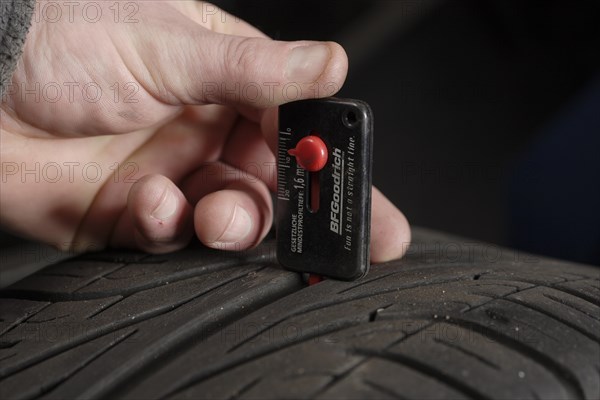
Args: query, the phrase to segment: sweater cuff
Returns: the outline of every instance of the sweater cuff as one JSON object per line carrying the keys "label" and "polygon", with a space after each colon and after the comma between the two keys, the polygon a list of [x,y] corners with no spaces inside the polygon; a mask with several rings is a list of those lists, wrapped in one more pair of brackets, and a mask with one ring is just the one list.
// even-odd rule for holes
{"label": "sweater cuff", "polygon": [[36,0],[0,0],[0,97],[2,97],[11,79],[17,63],[23,50],[24,45],[34,9]]}

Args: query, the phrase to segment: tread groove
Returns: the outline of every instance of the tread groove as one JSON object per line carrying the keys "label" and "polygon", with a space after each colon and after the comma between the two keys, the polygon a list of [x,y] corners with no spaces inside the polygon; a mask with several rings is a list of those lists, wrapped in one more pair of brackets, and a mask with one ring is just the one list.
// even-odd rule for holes
{"label": "tread groove", "polygon": [[[252,335],[229,349],[227,353],[231,353],[275,326],[280,324],[292,318],[300,316],[332,306],[339,305],[363,299],[372,297],[374,294],[364,294],[357,296],[343,299],[343,300],[326,301],[321,303],[314,307],[309,307],[305,309],[288,315],[274,322],[270,325]],[[382,290],[377,292],[377,295],[383,295],[389,293],[398,293],[405,290],[409,290],[421,287],[426,287],[440,285],[446,283],[451,283],[455,282],[453,279],[452,281],[438,282],[427,284],[420,284],[394,289]]]}
{"label": "tread groove", "polygon": [[259,383],[259,382],[263,379],[259,377],[251,381],[238,390],[237,393],[236,393],[229,397],[229,400],[234,400],[238,399],[245,393],[249,391]]}
{"label": "tread groove", "polygon": [[67,380],[78,372],[83,369],[101,356],[131,336],[137,333],[139,329],[135,329],[130,332],[124,334],[108,345],[104,347],[95,353],[86,360],[79,366],[73,370],[66,376],[63,377],[59,380],[53,384],[46,387],[44,389],[36,398],[38,398],[52,391],[62,383]]}
{"label": "tread groove", "polygon": [[221,366],[211,370],[209,369],[203,373],[194,375],[189,381],[174,389],[164,396],[165,398],[173,396],[183,391],[192,386],[200,383],[215,376],[233,368],[252,362],[276,352],[311,340],[324,334],[336,333],[352,327],[358,325],[358,323],[351,324],[349,323],[343,326],[328,330],[322,330],[315,334],[310,335],[306,335],[299,340],[295,341],[288,341],[282,345],[278,346],[270,346],[256,353],[243,356],[237,356],[232,360],[226,362]]}
{"label": "tread groove", "polygon": [[331,388],[333,387],[341,381],[366,362],[369,359],[365,357],[361,359],[355,364],[351,366],[346,370],[339,374],[333,375],[330,381],[322,387],[318,389],[318,391],[312,394],[312,397],[317,397],[327,392]]}
{"label": "tread groove", "polygon": [[87,321],[110,309],[114,306],[120,303],[124,300],[131,296],[131,295],[127,296],[123,296],[117,299],[113,302],[103,307],[96,311],[91,314],[84,317]]}
{"label": "tread groove", "polygon": [[169,307],[159,311],[146,314],[139,318],[140,319],[131,320],[112,326],[107,329],[102,329],[92,332],[87,332],[86,336],[78,339],[74,339],[69,341],[63,345],[53,349],[45,353],[40,354],[26,362],[13,369],[8,369],[9,372],[0,375],[0,379],[6,377],[10,376],[26,368],[69,350],[77,346],[104,335],[125,328],[132,326],[139,323],[159,316],[170,312],[185,304],[211,292],[226,284],[239,279],[239,276],[220,285],[203,292],[199,293],[191,299],[184,302],[173,307]]}
{"label": "tread groove", "polygon": [[28,324],[41,324],[56,321],[65,318],[67,318],[71,315],[69,314],[64,314],[62,315],[61,315],[44,320],[30,321],[25,322]]}
{"label": "tread groove", "polygon": [[95,283],[101,280],[101,279],[105,279],[105,276],[119,271],[133,264],[129,263],[126,263],[124,264],[119,266],[112,270],[107,271],[103,274],[90,281],[79,287],[73,291],[73,295],[74,295],[79,292],[83,289],[90,286]]}
{"label": "tread groove", "polygon": [[[566,299],[561,299],[547,293],[542,293],[542,295],[550,300],[551,300],[558,303],[582,313],[595,320],[600,321],[600,315],[594,315],[589,313],[584,310],[580,309],[566,301]],[[590,305],[594,305],[592,303],[588,302]]]}
{"label": "tread groove", "polygon": [[357,349],[356,351],[358,354],[374,358],[379,358],[388,361],[401,364],[448,386],[469,398],[486,400],[490,400],[492,399],[475,389],[433,367],[411,357],[400,354],[383,351],[378,352],[369,350]]}
{"label": "tread groove", "polygon": [[3,336],[8,334],[17,327],[21,324],[22,324],[28,321],[28,320],[36,315],[51,305],[53,303],[47,303],[31,314],[23,316],[22,318],[18,319],[5,329],[4,331],[0,332],[0,338]]}
{"label": "tread groove", "polygon": [[64,273],[53,273],[50,271],[46,272],[42,270],[43,271],[39,274],[40,276],[57,277],[77,278],[81,278],[81,276],[80,275]]}
{"label": "tread groove", "polygon": [[4,341],[0,340],[0,349],[8,349],[13,347],[20,343],[22,340],[17,339],[17,340],[8,341]]}
{"label": "tread groove", "polygon": [[[359,287],[363,287],[375,282],[388,279],[394,276],[399,275],[405,274],[412,270],[404,269],[399,269],[401,270],[391,272],[380,276],[375,277],[371,279],[360,280],[359,283],[346,288],[336,293],[338,295],[346,293],[351,291]],[[432,282],[429,284],[444,283],[456,282],[465,281],[469,281],[472,279],[468,276],[461,276],[454,279],[447,280],[439,282]],[[435,266],[427,267],[420,268],[419,271],[424,271],[431,270],[440,269],[440,264]],[[426,277],[422,278],[426,280]]]}
{"label": "tread groove", "polygon": [[402,396],[394,391],[382,385],[380,385],[370,380],[366,379],[362,381],[366,386],[367,386],[378,392],[396,399],[401,400],[407,400],[407,398]]}
{"label": "tread groove", "polygon": [[13,353],[11,354],[10,354],[6,356],[0,358],[0,361],[4,361],[13,357],[17,355],[17,353]]}
{"label": "tread groove", "polygon": [[541,285],[537,282],[532,280],[523,279],[511,278],[511,280],[522,283],[526,283],[536,285],[533,287],[545,287],[566,293],[584,300],[593,304],[596,306],[600,307],[600,300],[593,297],[572,289],[565,287],[559,286],[568,283],[583,281],[587,281],[591,278],[586,279],[568,280],[565,279],[561,282],[556,283],[547,285]]}
{"label": "tread groove", "polygon": [[[127,382],[122,382],[124,376],[118,376],[118,371],[112,371],[116,376],[112,380],[112,386],[103,385],[97,388],[95,387],[90,388],[83,396],[93,398],[104,398],[121,386],[125,384],[131,384],[134,380],[139,378],[135,371],[127,376]],[[185,342],[191,338],[199,331],[205,334],[210,334],[211,331],[206,323],[185,333],[186,338],[180,340],[169,346],[172,353],[185,344]],[[160,354],[158,358],[155,357],[152,362],[147,362],[141,366],[147,374],[157,367],[158,360],[164,360],[168,355],[165,356],[166,353],[165,344],[159,345],[154,344],[151,346],[161,351],[165,352],[165,354]],[[218,324],[225,327],[240,319],[244,315],[231,315],[227,320],[219,319]],[[258,270],[254,270],[226,282],[212,289],[211,292],[216,290],[235,281],[240,280],[257,271]],[[289,294],[289,289],[286,293],[285,289],[283,292],[271,293],[274,297],[263,301],[267,301],[267,305],[276,300]],[[171,337],[176,336],[183,326],[169,334]],[[253,304],[253,307],[261,308],[265,306],[260,304]],[[162,397],[167,397],[180,390],[178,389]],[[146,348],[146,352],[153,352],[152,348]],[[163,338],[163,342],[168,342],[168,338]],[[269,267],[261,267],[258,271],[265,269]],[[216,320],[211,322],[217,324]],[[140,367],[137,371],[142,370]]]}
{"label": "tread groove", "polygon": [[596,299],[592,297],[573,289],[562,287],[553,285],[548,287],[556,290],[561,291],[566,293],[584,300],[593,304],[596,306],[600,307],[600,299]]}
{"label": "tread groove", "polygon": [[570,370],[557,363],[550,357],[533,348],[526,345],[504,334],[494,330],[482,324],[476,323],[469,321],[457,319],[452,319],[449,323],[474,331],[487,337],[492,340],[503,344],[512,349],[521,353],[526,357],[532,359],[553,374],[557,379],[557,381],[563,382],[565,386],[569,388],[571,393],[573,393],[577,399],[585,399],[583,389],[578,380]]}
{"label": "tread groove", "polygon": [[477,360],[486,365],[496,370],[501,370],[500,366],[485,358],[480,355],[455,344],[438,338],[434,337],[434,341],[449,347]]}
{"label": "tread groove", "polygon": [[591,334],[578,326],[558,316],[547,311],[540,307],[537,307],[522,301],[511,298],[503,299],[510,302],[535,311],[546,316],[555,320],[567,326],[585,336],[596,343],[600,343],[600,338]]}

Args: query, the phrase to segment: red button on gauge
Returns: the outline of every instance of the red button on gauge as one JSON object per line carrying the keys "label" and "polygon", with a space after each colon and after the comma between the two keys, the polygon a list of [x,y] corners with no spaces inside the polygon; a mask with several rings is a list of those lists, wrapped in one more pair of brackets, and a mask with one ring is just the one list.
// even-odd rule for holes
{"label": "red button on gauge", "polygon": [[301,139],[298,143],[295,149],[288,150],[289,154],[296,157],[297,163],[306,170],[311,172],[315,172],[319,171],[326,165],[328,157],[328,152],[325,143],[318,136],[310,135]]}

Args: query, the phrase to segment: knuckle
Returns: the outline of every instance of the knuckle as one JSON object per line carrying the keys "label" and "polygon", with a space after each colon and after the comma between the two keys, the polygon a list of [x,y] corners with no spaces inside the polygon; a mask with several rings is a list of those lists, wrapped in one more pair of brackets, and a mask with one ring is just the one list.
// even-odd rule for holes
{"label": "knuckle", "polygon": [[237,38],[229,41],[226,48],[224,63],[229,76],[233,78],[242,76],[251,77],[256,69],[258,58],[258,44],[256,38]]}

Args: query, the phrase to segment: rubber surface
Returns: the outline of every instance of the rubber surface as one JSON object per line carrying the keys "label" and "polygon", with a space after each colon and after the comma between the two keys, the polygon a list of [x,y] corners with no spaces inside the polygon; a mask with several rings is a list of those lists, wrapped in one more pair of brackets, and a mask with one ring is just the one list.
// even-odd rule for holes
{"label": "rubber surface", "polygon": [[365,398],[600,399],[600,270],[596,268],[544,259],[417,229],[413,245],[404,260],[374,266],[368,276],[357,282],[324,281],[309,287],[296,274],[280,270],[274,259],[274,243],[269,241],[254,251],[228,256],[196,246],[166,257],[115,251],[88,255],[51,266],[0,292],[0,395],[1,399],[66,398]]}

